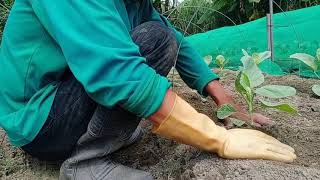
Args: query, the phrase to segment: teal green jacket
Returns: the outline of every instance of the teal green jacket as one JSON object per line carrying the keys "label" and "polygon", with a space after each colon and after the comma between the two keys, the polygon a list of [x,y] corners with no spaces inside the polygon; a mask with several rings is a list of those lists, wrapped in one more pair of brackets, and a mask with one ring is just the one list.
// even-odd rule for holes
{"label": "teal green jacket", "polygon": [[[145,58],[139,53],[139,48],[132,40],[129,33],[131,29],[146,21],[158,21],[173,29],[169,22],[156,11],[149,0],[98,0],[94,1],[82,0],[16,0],[10,14],[5,28],[0,51],[0,125],[7,133],[12,144],[16,146],[22,146],[31,142],[36,136],[46,120],[55,96],[59,80],[66,69],[70,68],[75,77],[84,87],[89,96],[95,101],[103,106],[110,107],[121,103],[122,107],[134,113],[140,117],[147,117],[154,113],[159,108],[171,83],[166,78],[161,76],[145,63]],[[182,43],[176,68],[183,79],[190,87],[204,93],[204,87],[211,81],[217,78],[206,65],[198,54],[183,38],[182,34],[175,30],[177,41]]]}

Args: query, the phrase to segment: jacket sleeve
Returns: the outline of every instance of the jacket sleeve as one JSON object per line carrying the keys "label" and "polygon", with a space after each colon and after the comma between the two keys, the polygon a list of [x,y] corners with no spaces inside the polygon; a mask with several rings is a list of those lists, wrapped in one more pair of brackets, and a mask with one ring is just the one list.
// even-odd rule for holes
{"label": "jacket sleeve", "polygon": [[191,46],[185,39],[182,33],[176,30],[165,17],[159,14],[153,7],[151,3],[149,3],[148,7],[144,13],[149,15],[150,19],[147,20],[151,21],[158,21],[171,28],[175,33],[179,49],[178,55],[178,59],[176,64],[176,68],[179,74],[184,81],[190,88],[195,89],[202,95],[207,96],[207,94],[204,90],[207,84],[213,80],[219,79],[219,77],[214,73],[212,71],[203,60],[203,58]]}
{"label": "jacket sleeve", "polygon": [[72,72],[84,87],[88,94],[92,98],[98,103],[107,107],[111,107],[118,104],[129,111],[141,117],[147,117],[156,112],[161,105],[167,90],[171,86],[166,78],[159,75],[150,67],[145,63],[146,59],[140,55],[139,48],[132,40],[128,29],[130,29],[128,18],[119,11],[125,12],[125,6],[122,1],[116,0],[95,1],[77,0],[56,0],[52,1],[48,0],[30,0],[31,5],[36,15],[44,27],[57,43],[60,47]]}

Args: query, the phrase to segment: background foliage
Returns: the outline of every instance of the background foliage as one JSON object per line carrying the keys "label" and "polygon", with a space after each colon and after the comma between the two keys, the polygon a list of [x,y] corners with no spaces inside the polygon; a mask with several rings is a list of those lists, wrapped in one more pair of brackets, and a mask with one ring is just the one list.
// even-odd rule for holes
{"label": "background foliage", "polygon": [[13,4],[14,0],[0,0],[0,37],[2,37],[2,34],[5,23],[10,10]]}
{"label": "background foliage", "polygon": [[[183,30],[187,29],[187,34],[192,34],[206,31],[229,25],[240,24],[254,20],[265,16],[269,11],[269,4],[268,0],[184,0],[181,4],[175,1],[165,0],[155,0],[155,5],[159,11],[170,18],[174,25]],[[320,0],[274,0],[274,9],[275,13],[285,11],[295,10],[320,4]]]}
{"label": "background foliage", "polygon": [[[174,25],[179,29],[183,31],[187,29],[186,34],[192,34],[210,30],[227,25],[240,24],[265,16],[269,9],[267,0],[185,0],[181,2],[183,0],[154,0],[154,4],[157,9],[166,16],[170,18]],[[316,5],[320,5],[320,0],[274,0],[275,4],[275,12],[288,11]],[[14,0],[0,0],[0,38],[2,35],[3,28]],[[262,1],[258,3],[254,3],[254,2]]]}

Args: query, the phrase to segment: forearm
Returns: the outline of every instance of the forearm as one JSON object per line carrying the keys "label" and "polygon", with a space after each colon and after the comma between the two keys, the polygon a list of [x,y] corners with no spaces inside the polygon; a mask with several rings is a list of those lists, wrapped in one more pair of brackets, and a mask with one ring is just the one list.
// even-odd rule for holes
{"label": "forearm", "polygon": [[[153,115],[148,118],[150,120],[154,123],[158,125],[162,123],[162,121],[166,119],[171,110],[174,105],[176,95],[173,91],[169,89],[166,94],[161,106]],[[218,106],[219,106],[223,104],[234,102],[231,96],[225,91],[224,87],[220,84],[218,80],[213,80],[215,81],[212,81],[207,85],[205,89],[208,94],[212,97]]]}
{"label": "forearm", "polygon": [[[176,96],[176,93],[169,89],[167,92],[162,104],[158,110],[152,115],[147,119],[151,120],[155,125],[160,125],[167,117],[171,112],[172,108],[173,108]],[[220,106],[227,103],[233,103],[233,98],[228,94],[224,88],[220,83],[218,80],[213,80],[205,87],[205,91],[212,97],[218,106]]]}
{"label": "forearm", "polygon": [[233,99],[231,95],[227,93],[227,92],[220,82],[218,80],[214,80],[209,83],[208,84],[205,89],[205,90],[213,99],[218,106],[220,106],[227,103],[233,103]]}
{"label": "forearm", "polygon": [[176,95],[170,88],[167,92],[165,97],[162,103],[162,104],[158,110],[152,115],[147,119],[151,120],[155,125],[160,125],[168,116],[171,112],[174,105],[175,100],[176,96]]}

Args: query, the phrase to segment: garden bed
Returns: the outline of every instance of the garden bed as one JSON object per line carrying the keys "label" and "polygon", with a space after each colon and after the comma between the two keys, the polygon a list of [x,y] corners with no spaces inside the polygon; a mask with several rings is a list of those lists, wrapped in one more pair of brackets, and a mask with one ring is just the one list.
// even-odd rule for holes
{"label": "garden bed", "polygon": [[[145,128],[145,134],[142,140],[128,148],[120,151],[113,155],[114,160],[135,168],[143,169],[152,173],[156,179],[320,179],[320,99],[314,96],[311,90],[311,86],[320,80],[306,79],[295,76],[284,76],[282,77],[266,77],[268,83],[275,84],[288,85],[297,88],[297,95],[289,98],[290,103],[297,107],[300,115],[294,116],[268,109],[258,109],[257,111],[268,116],[274,120],[274,124],[268,127],[259,129],[271,135],[295,148],[298,158],[294,163],[290,164],[269,161],[255,160],[227,160],[219,158],[216,155],[204,152],[190,146],[179,144],[150,133],[151,123],[145,120],[140,123]],[[0,179],[56,179],[58,175],[59,163],[55,164],[44,162],[40,162],[32,158],[27,156],[17,149],[13,149],[5,140],[0,147]],[[195,107],[199,111],[206,114],[216,121],[214,114],[216,108],[211,98],[203,99],[195,92],[191,90],[176,76],[175,85],[175,89],[181,96]],[[231,71],[227,71],[221,81],[229,91],[234,90],[233,86],[235,78],[235,72]],[[235,93],[234,95],[240,104],[242,99]],[[0,134],[4,134],[1,130]]]}

